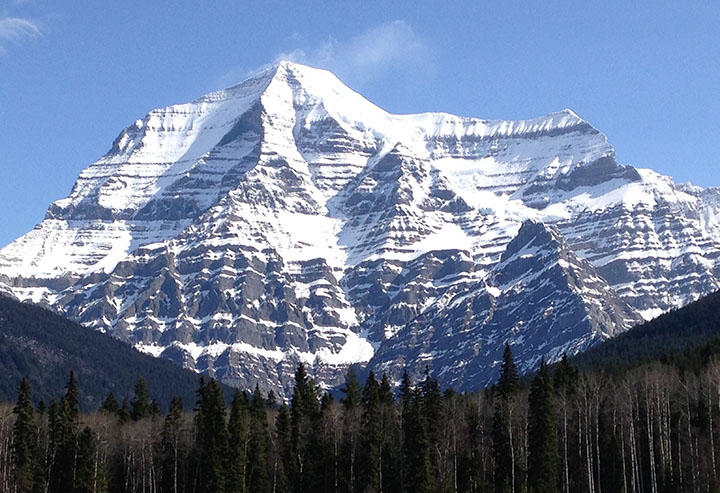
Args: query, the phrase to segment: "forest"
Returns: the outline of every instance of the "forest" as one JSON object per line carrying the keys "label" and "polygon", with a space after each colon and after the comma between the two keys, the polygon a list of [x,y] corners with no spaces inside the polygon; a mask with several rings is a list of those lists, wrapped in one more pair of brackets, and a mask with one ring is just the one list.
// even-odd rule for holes
{"label": "forest", "polygon": [[257,389],[252,393],[236,390],[229,407],[220,383],[200,377],[196,402],[186,403],[174,397],[169,412],[163,415],[142,378],[136,383],[134,398],[120,402],[110,393],[98,411],[80,414],[78,407],[81,384],[71,372],[61,398],[33,405],[30,384],[24,378],[19,386],[16,403],[0,406],[0,492],[359,492],[693,492],[720,491],[718,445],[720,441],[720,359],[696,358],[681,368],[671,362],[645,363],[623,371],[577,370],[566,357],[552,368],[544,363],[530,379],[519,378],[510,346],[506,346],[498,384],[481,392],[461,394],[442,388],[428,370],[423,381],[412,383],[405,374],[396,392],[387,378],[371,374],[360,383],[353,367],[348,370],[340,399],[318,389],[302,364],[296,370],[293,397],[286,403]]}

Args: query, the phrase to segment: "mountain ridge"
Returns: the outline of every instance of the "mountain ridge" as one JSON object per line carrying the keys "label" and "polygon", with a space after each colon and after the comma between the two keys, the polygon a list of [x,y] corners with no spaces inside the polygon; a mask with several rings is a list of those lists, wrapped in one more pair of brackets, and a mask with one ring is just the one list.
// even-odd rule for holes
{"label": "mountain ridge", "polygon": [[[588,334],[602,334],[597,341],[720,287],[720,217],[714,191],[679,185],[654,172],[618,163],[608,138],[570,109],[519,122],[485,120],[439,113],[394,116],[365,99],[328,72],[283,61],[237,85],[182,104],[154,110],[121,132],[109,152],[81,173],[69,196],[52,204],[43,223],[0,251],[0,274],[15,297],[43,303],[76,320],[130,342],[142,350],[199,371],[209,371],[231,384],[289,393],[291,380],[281,375],[301,361],[309,365],[323,385],[334,385],[347,364],[372,362],[379,367],[396,367],[409,356],[387,348],[407,348],[417,331],[410,328],[431,318],[426,310],[464,290],[471,290],[479,304],[496,302],[502,291],[487,284],[503,270],[502,257],[527,222],[543,223],[562,239],[549,247],[559,255],[571,255],[579,276],[594,279],[579,296],[589,321],[577,335],[578,351]],[[460,342],[479,341],[487,348],[484,358],[469,358],[481,367],[470,386],[493,377],[503,342],[479,325]],[[560,349],[542,346],[535,332],[524,361],[529,363]],[[540,324],[548,333],[562,329],[561,313],[549,311]],[[436,370],[448,376],[471,360],[447,361]],[[558,301],[575,294],[573,282],[563,282],[554,294]],[[610,316],[592,307],[603,296],[619,312]],[[503,331],[518,325],[513,311],[495,322]],[[521,305],[533,296],[521,288],[511,302]],[[392,354],[395,359],[379,361],[377,354]]]}

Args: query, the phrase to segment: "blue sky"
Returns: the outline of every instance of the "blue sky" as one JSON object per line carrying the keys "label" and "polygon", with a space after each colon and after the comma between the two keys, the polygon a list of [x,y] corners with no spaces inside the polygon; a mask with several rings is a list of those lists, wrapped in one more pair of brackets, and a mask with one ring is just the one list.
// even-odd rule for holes
{"label": "blue sky", "polygon": [[610,137],[620,162],[648,168],[703,186],[720,186],[720,4],[713,1],[689,2],[467,1],[442,2],[416,1],[309,2],[183,1],[73,1],[0,0],[0,247],[35,226],[51,202],[68,194],[79,171],[106,152],[121,129],[154,108],[184,101],[237,82],[258,67],[284,57],[335,71],[346,83],[383,108],[396,113],[439,111],[486,118],[526,119],[569,107]]}

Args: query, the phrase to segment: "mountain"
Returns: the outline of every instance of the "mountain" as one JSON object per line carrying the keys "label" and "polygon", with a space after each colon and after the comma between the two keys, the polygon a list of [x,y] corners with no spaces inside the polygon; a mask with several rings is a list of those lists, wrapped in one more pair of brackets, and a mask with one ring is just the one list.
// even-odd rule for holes
{"label": "mountain", "polygon": [[128,345],[109,336],[81,326],[46,309],[0,296],[0,370],[4,377],[0,382],[0,401],[11,402],[17,398],[17,388],[21,378],[26,377],[31,383],[35,400],[43,399],[47,405],[53,397],[62,397],[71,369],[75,372],[79,382],[81,408],[86,411],[96,410],[111,391],[121,402],[125,398],[131,400],[134,396],[134,386],[140,377],[146,377],[151,396],[158,400],[162,408],[167,409],[173,395],[182,396],[185,407],[190,408],[195,404],[199,378],[197,374],[168,362],[140,353]]}
{"label": "mountain", "polygon": [[431,366],[445,384],[462,380],[468,388],[493,378],[505,339],[514,344],[522,368],[530,368],[542,357],[577,351],[719,288],[720,191],[679,184],[650,170],[619,164],[605,135],[570,110],[522,121],[493,121],[436,113],[392,115],[369,102],[328,72],[282,61],[239,84],[188,103],[155,110],[122,131],[107,154],[81,172],[69,196],[52,204],[40,225],[0,251],[0,280],[18,299],[40,302],[88,326],[113,335],[146,352],[216,376],[228,384],[290,392],[292,368],[305,361],[323,386],[338,383],[348,364],[369,362],[379,370]]}
{"label": "mountain", "polygon": [[666,313],[648,322],[636,326],[615,338],[606,341],[572,358],[572,364],[584,369],[599,367],[614,369],[620,369],[637,366],[644,363],[667,359],[674,360],[677,367],[691,366],[695,369],[707,363],[709,359],[720,354],[720,290],[680,308]]}

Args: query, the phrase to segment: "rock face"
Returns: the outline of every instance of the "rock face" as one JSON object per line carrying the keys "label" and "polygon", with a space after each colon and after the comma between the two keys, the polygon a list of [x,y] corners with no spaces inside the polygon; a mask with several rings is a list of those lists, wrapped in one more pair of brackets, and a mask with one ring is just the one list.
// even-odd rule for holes
{"label": "rock face", "polygon": [[82,172],[69,196],[51,205],[42,223],[0,251],[0,288],[23,300],[39,301],[81,322],[133,343],[138,349],[214,375],[231,384],[289,392],[294,365],[306,361],[323,385],[338,383],[349,363],[365,363],[396,376],[405,368],[416,374],[428,364],[444,383],[468,390],[495,378],[504,343],[511,342],[522,369],[530,369],[542,358],[577,352],[640,321],[717,289],[720,283],[720,191],[676,184],[652,171],[619,164],[605,136],[569,110],[525,121],[490,121],[444,114],[391,115],[349,89],[328,72],[282,61],[231,88],[182,104],[153,111],[120,133],[109,152]]}

